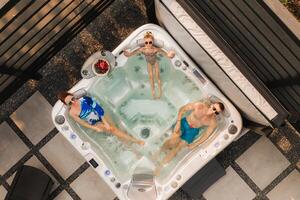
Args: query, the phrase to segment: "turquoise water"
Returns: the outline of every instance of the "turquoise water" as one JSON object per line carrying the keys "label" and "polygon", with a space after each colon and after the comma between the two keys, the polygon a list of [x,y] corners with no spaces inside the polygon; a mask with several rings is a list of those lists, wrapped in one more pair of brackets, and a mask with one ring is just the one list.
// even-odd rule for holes
{"label": "turquoise water", "polygon": [[[151,93],[146,62],[143,55],[137,55],[128,59],[124,66],[116,68],[106,77],[97,79],[93,84],[88,92],[97,99],[104,108],[105,114],[109,116],[116,126],[137,138],[142,139],[146,142],[144,146],[125,144],[110,134],[102,133],[96,133],[90,130],[84,129],[84,134],[93,140],[92,142],[100,149],[102,156],[106,157],[110,166],[116,175],[125,180],[130,177],[138,161],[142,156],[150,159],[153,154],[158,151],[164,140],[166,140],[171,133],[172,127],[176,120],[179,108],[187,103],[195,101],[200,99],[202,94],[201,91],[194,82],[189,79],[183,72],[175,69],[167,58],[158,55],[163,94],[160,100],[153,100]],[[176,164],[180,159],[180,155],[167,167],[162,171],[162,175],[166,175]]]}

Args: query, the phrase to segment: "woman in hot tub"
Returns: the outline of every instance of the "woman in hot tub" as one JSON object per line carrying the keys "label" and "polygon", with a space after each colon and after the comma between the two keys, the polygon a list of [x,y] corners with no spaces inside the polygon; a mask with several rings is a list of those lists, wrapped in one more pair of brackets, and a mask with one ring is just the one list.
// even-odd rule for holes
{"label": "woman in hot tub", "polygon": [[[221,102],[211,103],[196,102],[194,103],[190,103],[182,107],[179,111],[176,124],[171,138],[166,141],[163,145],[158,153],[162,153],[164,151],[170,150],[159,164],[154,174],[158,175],[162,166],[166,164],[172,160],[182,148],[187,147],[190,149],[194,149],[194,148],[208,139],[213,132],[217,125],[216,116],[224,111],[224,106]],[[182,117],[186,112],[191,112],[186,117]]]}
{"label": "woman in hot tub", "polygon": [[[128,57],[140,53],[144,54],[145,58],[147,62],[148,73],[149,75],[151,89],[152,95],[154,99],[160,98],[162,94],[161,84],[160,75],[160,71],[157,59],[156,58],[156,53],[160,53],[170,58],[173,58],[175,54],[172,50],[167,53],[160,48],[158,48],[153,45],[154,41],[154,37],[152,33],[148,31],[148,32],[145,33],[144,38],[144,47],[142,47],[132,52],[130,52],[126,50],[124,50],[124,55]],[[153,70],[158,84],[158,94],[156,97],[154,87]]]}
{"label": "woman in hot tub", "polygon": [[143,145],[145,141],[139,140],[120,130],[112,123],[108,121],[106,116],[104,116],[104,111],[102,107],[92,98],[87,96],[84,96],[78,99],[74,98],[73,94],[65,92],[60,92],[58,95],[59,100],[61,100],[64,104],[69,106],[69,115],[78,123],[83,126],[94,130],[97,132],[107,132],[112,134],[118,137],[119,139]]}

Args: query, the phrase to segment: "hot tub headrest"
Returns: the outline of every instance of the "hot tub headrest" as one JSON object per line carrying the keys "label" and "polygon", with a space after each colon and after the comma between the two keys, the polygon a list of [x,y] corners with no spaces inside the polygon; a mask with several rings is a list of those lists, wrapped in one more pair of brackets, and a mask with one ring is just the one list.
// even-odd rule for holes
{"label": "hot tub headrest", "polygon": [[[144,39],[140,39],[136,40],[136,41],[129,44],[128,48],[133,49],[135,49],[137,47],[142,47],[146,44],[144,44]],[[163,41],[158,39],[154,39],[154,46],[155,46],[159,48],[163,48],[165,46]]]}
{"label": "hot tub headrest", "polygon": [[73,93],[74,98],[79,99],[82,97],[87,95],[87,91],[84,89],[80,89],[74,92]]}
{"label": "hot tub headrest", "polygon": [[[164,46],[164,42],[163,41],[158,39],[154,39],[153,44],[155,46],[159,48],[163,48]],[[144,39],[138,39],[136,42],[137,45],[141,47],[145,45],[144,43]]]}

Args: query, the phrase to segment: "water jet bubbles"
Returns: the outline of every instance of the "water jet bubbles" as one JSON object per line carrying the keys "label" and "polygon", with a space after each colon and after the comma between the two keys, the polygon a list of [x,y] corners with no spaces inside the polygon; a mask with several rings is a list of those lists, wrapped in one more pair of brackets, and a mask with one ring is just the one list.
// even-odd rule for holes
{"label": "water jet bubbles", "polygon": [[64,131],[68,131],[69,129],[70,128],[66,125],[67,126],[63,126],[62,129]]}
{"label": "water jet bubbles", "polygon": [[82,74],[86,76],[87,74],[88,76],[88,69],[87,71],[86,69],[82,71]]}
{"label": "water jet bubbles", "polygon": [[135,65],[134,70],[136,73],[139,72],[141,67],[140,66],[136,66]]}
{"label": "water jet bubbles", "polygon": [[140,133],[140,136],[145,139],[149,137],[150,135],[150,129],[148,128],[143,128]]}
{"label": "water jet bubbles", "polygon": [[78,137],[77,136],[75,133],[71,133],[70,136],[71,139],[74,140]]}

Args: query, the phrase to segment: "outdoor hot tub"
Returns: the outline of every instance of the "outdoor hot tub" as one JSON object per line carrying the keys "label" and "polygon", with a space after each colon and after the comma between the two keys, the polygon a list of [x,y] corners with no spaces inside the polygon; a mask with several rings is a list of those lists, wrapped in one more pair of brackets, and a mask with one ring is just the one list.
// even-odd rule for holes
{"label": "outdoor hot tub", "polygon": [[[167,199],[201,168],[235,139],[241,131],[242,125],[241,116],[235,108],[189,58],[169,35],[159,26],[148,24],[137,29],[110,54],[104,51],[98,52],[91,56],[85,63],[82,69],[83,79],[70,89],[70,92],[84,91],[90,96],[94,97],[103,107],[106,113],[116,126],[137,138],[146,141],[144,146],[133,144],[124,143],[114,136],[106,133],[98,133],[80,126],[68,116],[67,108],[62,102],[58,101],[53,108],[52,117],[57,128],[94,168],[99,175],[111,188],[120,199],[139,199],[143,198],[152,199]],[[225,113],[218,116],[218,127],[207,141],[200,145],[192,151],[187,148],[183,149],[169,164],[162,169],[159,177],[153,174],[156,164],[153,158],[153,154],[158,151],[165,140],[169,138],[177,118],[177,114],[180,107],[188,103],[202,100],[221,101],[225,106]],[[141,40],[146,31],[151,31],[155,38],[154,44],[166,50],[172,50],[176,52],[175,57],[171,59],[158,55],[163,94],[160,99],[154,100],[151,95],[149,80],[145,58],[140,54],[127,58],[123,53],[123,49],[134,49],[141,45]],[[98,57],[106,57],[111,61],[112,67],[109,73],[105,76],[95,76],[90,68]]]}

